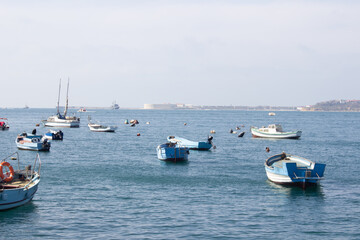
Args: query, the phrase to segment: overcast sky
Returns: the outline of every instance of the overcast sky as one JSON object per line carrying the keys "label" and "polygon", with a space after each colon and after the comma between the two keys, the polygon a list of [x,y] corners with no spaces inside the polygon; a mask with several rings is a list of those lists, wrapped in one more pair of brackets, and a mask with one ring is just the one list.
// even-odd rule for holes
{"label": "overcast sky", "polygon": [[61,104],[65,104],[66,82],[70,77],[69,104],[77,106],[110,106],[115,99],[121,107],[142,107],[144,103],[185,103],[199,105],[249,105],[300,106],[333,99],[360,99],[360,1],[270,1],[237,1],[233,0],[205,1],[135,1],[100,0],[96,1],[2,1],[0,5],[0,107],[22,107],[26,104],[32,107],[55,107],[57,100],[59,78],[63,84]]}

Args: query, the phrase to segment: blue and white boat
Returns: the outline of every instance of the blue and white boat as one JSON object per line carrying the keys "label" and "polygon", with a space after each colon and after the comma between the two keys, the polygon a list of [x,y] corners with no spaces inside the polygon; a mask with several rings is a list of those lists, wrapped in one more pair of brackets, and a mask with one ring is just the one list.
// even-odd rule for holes
{"label": "blue and white boat", "polygon": [[[17,152],[7,157],[1,161],[0,166],[0,210],[5,210],[23,205],[31,201],[33,198],[38,188],[40,181],[40,177],[41,161],[38,153],[33,166],[28,166],[21,170],[20,165],[19,156]],[[15,162],[13,161],[17,160],[14,165],[19,167],[15,171],[13,167],[10,163],[10,161]],[[34,170],[37,166],[37,171]],[[3,172],[5,169],[5,173]]]}
{"label": "blue and white boat", "polygon": [[311,185],[318,184],[320,180],[324,179],[324,173],[326,164],[316,163],[312,161],[295,155],[287,154],[283,152],[282,154],[275,155],[269,158],[265,162],[265,168],[268,179],[273,182],[278,184],[291,185],[297,185],[306,188],[306,186]]}
{"label": "blue and white boat", "polygon": [[60,130],[57,131],[53,130],[50,129],[46,134],[45,132],[44,138],[48,139],[49,140],[63,140],[63,132]]}
{"label": "blue and white boat", "polygon": [[208,150],[213,146],[212,141],[213,137],[211,136],[209,136],[207,141],[205,142],[198,142],[187,140],[187,139],[176,136],[168,136],[167,140],[170,142],[175,143],[180,143],[180,145],[188,148],[194,150]]}
{"label": "blue and white boat", "polygon": [[181,144],[171,142],[167,142],[167,143],[162,144],[157,147],[157,155],[159,160],[175,162],[182,161],[187,161],[188,159],[189,152],[189,148],[179,145]]}
{"label": "blue and white boat", "polygon": [[15,141],[16,145],[17,145],[18,149],[24,150],[43,151],[49,151],[51,146],[51,143],[47,140],[49,139],[45,138],[41,135],[38,135],[23,133],[19,135],[18,135]]}

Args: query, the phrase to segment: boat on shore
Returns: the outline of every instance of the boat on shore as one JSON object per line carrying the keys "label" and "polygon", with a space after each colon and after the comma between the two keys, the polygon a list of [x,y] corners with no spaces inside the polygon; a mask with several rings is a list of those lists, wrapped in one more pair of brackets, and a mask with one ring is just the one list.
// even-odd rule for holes
{"label": "boat on shore", "polygon": [[302,131],[299,130],[287,132],[283,131],[282,126],[279,124],[271,124],[267,127],[263,127],[259,128],[255,127],[251,127],[251,132],[253,137],[264,138],[287,139],[297,139],[301,137]]}
{"label": "boat on shore", "polygon": [[326,164],[316,163],[312,161],[305,158],[289,154],[283,153],[272,156],[265,161],[265,169],[268,179],[273,182],[278,184],[299,186],[305,188],[310,185],[314,185],[319,183],[319,181],[323,179]]}
{"label": "boat on shore", "polygon": [[159,160],[170,162],[183,162],[188,160],[189,150],[189,148],[180,145],[179,143],[168,142],[163,144],[162,144],[157,147],[157,156]]}
{"label": "boat on shore", "polygon": [[61,82],[60,80],[59,89],[58,99],[57,106],[57,114],[49,117],[47,120],[42,121],[45,127],[65,127],[76,128],[80,127],[80,118],[76,117],[75,115],[73,116],[67,116],[68,106],[68,96],[69,86],[69,82],[68,80],[67,89],[67,95],[65,109],[63,114],[60,113],[59,104],[60,98]]}
{"label": "boat on shore", "polygon": [[58,131],[52,130],[51,129],[46,133],[44,134],[44,138],[47,138],[49,140],[63,140],[63,132],[60,130],[56,130]]}
{"label": "boat on shore", "polygon": [[[40,177],[41,161],[38,153],[36,156],[35,161],[33,166],[29,165],[23,169],[20,169],[20,165],[19,154],[16,152],[1,160],[0,167],[0,210],[5,210],[21,206],[31,201],[37,191],[40,181]],[[10,163],[10,161],[13,162],[17,159],[17,164],[13,164],[19,167],[16,171]],[[37,171],[34,170],[37,166]]]}
{"label": "boat on shore", "polygon": [[89,115],[88,120],[88,126],[91,131],[96,132],[115,132],[117,128],[117,126],[111,126],[103,125],[97,122],[93,122],[92,123],[91,118]]}
{"label": "boat on shore", "polygon": [[24,150],[43,151],[49,151],[51,146],[51,143],[48,141],[49,140],[41,135],[29,134],[25,133],[18,135],[15,141],[16,145],[17,145],[18,149]]}
{"label": "boat on shore", "polygon": [[170,142],[174,143],[178,143],[182,146],[186,147],[192,150],[209,150],[213,145],[212,141],[213,137],[211,136],[209,136],[207,141],[198,142],[187,140],[187,139],[176,136],[168,136],[167,139]]}
{"label": "boat on shore", "polygon": [[8,130],[10,126],[9,127],[8,120],[7,118],[0,118],[0,130]]}

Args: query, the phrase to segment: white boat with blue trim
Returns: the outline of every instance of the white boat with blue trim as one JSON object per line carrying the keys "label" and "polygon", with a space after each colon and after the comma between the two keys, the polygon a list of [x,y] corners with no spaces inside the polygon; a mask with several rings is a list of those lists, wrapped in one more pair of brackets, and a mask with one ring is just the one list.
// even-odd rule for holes
{"label": "white boat with blue trim", "polygon": [[284,153],[276,155],[269,158],[265,162],[265,168],[268,179],[273,182],[278,184],[291,185],[297,185],[305,188],[310,185],[318,184],[320,180],[324,179],[324,173],[326,164],[316,163],[308,159],[301,157],[289,154]]}
{"label": "white boat with blue trim", "polygon": [[23,134],[18,135],[15,141],[16,144],[19,150],[24,150],[43,151],[49,151],[51,146],[51,144],[46,137],[44,137],[41,135],[28,134],[24,132]]}
{"label": "white boat with blue trim", "polygon": [[198,142],[187,140],[187,139],[176,136],[168,136],[167,139],[170,142],[176,143],[180,143],[182,147],[183,146],[186,147],[192,150],[209,150],[213,145],[212,141],[213,137],[211,136],[209,136],[207,141]]}
{"label": "white boat with blue trim", "polygon": [[[35,195],[37,191],[40,180],[41,159],[37,153],[33,166],[29,165],[21,170],[20,165],[19,154],[16,152],[1,160],[0,167],[0,210],[6,210],[12,208],[18,207],[27,203],[31,201]],[[19,166],[17,170],[15,170],[10,162],[16,162],[13,165]],[[37,168],[37,171],[34,169]]]}
{"label": "white boat with blue trim", "polygon": [[251,132],[253,137],[261,138],[265,138],[284,139],[297,139],[301,137],[302,131],[298,130],[293,131],[285,132],[280,124],[271,124],[267,127],[263,127],[259,128],[255,127],[251,127]]}

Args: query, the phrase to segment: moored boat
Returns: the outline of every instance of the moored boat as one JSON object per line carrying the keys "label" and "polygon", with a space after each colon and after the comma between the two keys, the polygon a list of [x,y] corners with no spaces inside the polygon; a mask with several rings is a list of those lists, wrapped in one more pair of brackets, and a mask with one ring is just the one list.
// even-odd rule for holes
{"label": "moored boat", "polygon": [[262,128],[252,127],[250,128],[253,137],[266,138],[286,139],[297,139],[301,137],[302,131],[299,130],[287,132],[283,131],[282,126],[279,124],[271,124],[267,127],[260,127]]}
{"label": "moored boat", "polygon": [[49,139],[45,138],[41,135],[38,135],[23,133],[19,135],[18,135],[15,141],[16,145],[17,145],[18,149],[24,150],[43,151],[49,151],[51,146],[51,143],[47,140]]}
{"label": "moored boat", "polygon": [[115,131],[117,128],[117,126],[111,126],[103,125],[97,122],[96,123],[91,121],[91,117],[89,115],[88,118],[88,122],[89,120],[88,125],[89,129],[94,132],[115,132]]}
{"label": "moored boat", "polygon": [[165,161],[176,162],[187,161],[188,159],[189,152],[189,148],[180,145],[179,143],[168,142],[163,144],[162,144],[157,147],[157,155],[159,160]]}
{"label": "moored boat", "polygon": [[265,169],[268,179],[273,182],[278,184],[291,185],[297,185],[305,188],[310,185],[318,184],[323,178],[326,164],[316,163],[312,161],[305,158],[289,154],[283,153],[272,156],[265,161]]}
{"label": "moored boat", "polygon": [[57,131],[53,130],[50,129],[47,133],[44,134],[44,138],[46,138],[50,140],[63,140],[63,132],[60,130]]}
{"label": "moored boat", "polygon": [[187,139],[176,136],[168,136],[167,139],[170,142],[174,143],[178,143],[182,146],[186,147],[193,150],[209,150],[213,145],[212,141],[213,137],[211,136],[209,136],[207,141],[198,142],[187,140]]}
{"label": "moored boat", "polygon": [[8,120],[7,118],[0,118],[0,130],[8,130],[10,126],[9,127]]}
{"label": "moored boat", "polygon": [[67,116],[68,106],[68,96],[69,86],[69,82],[68,80],[67,89],[67,97],[66,102],[65,109],[63,114],[60,113],[59,108],[60,93],[61,85],[61,80],[59,86],[59,91],[57,107],[57,114],[52,116],[48,117],[48,119],[42,121],[45,127],[65,127],[76,128],[80,127],[80,118],[76,117],[75,115],[73,116]]}
{"label": "moored boat", "polygon": [[[0,210],[5,210],[23,205],[31,201],[33,198],[38,188],[40,181],[40,175],[41,161],[38,153],[35,159],[34,165],[29,167],[25,167],[24,169],[20,169],[20,165],[19,154],[16,152],[7,157],[1,161],[0,166]],[[13,167],[10,163],[10,161],[14,161],[17,160],[17,164],[13,164],[19,168],[15,171]],[[37,166],[37,171],[34,170]]]}
{"label": "moored boat", "polygon": [[273,112],[269,112],[268,115],[271,116],[275,116],[277,114]]}

